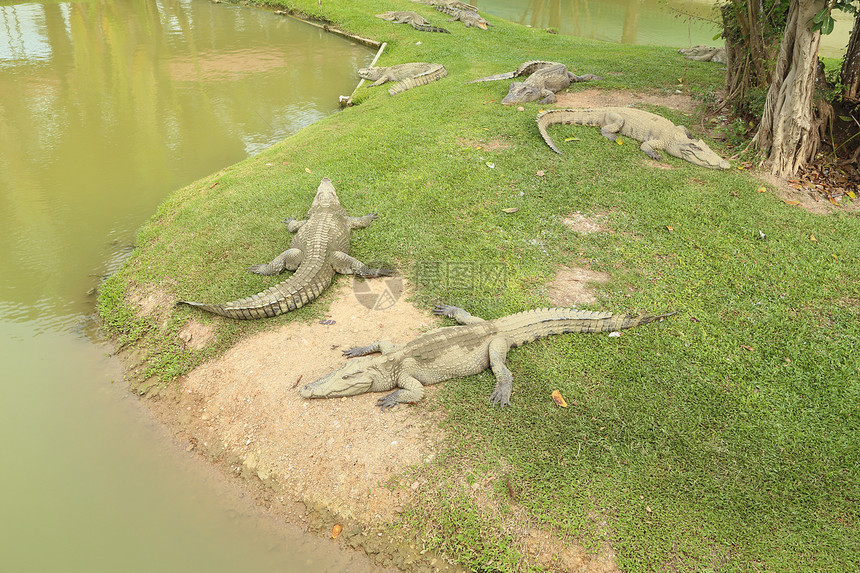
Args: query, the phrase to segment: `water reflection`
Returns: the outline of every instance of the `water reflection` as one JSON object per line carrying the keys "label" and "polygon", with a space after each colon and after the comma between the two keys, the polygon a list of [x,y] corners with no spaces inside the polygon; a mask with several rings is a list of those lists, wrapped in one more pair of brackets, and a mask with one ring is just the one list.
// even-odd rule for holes
{"label": "water reflection", "polygon": [[53,299],[65,313],[67,302],[82,312],[86,307],[81,297],[106,271],[104,263],[130,242],[132,232],[169,191],[259,151],[336,109],[338,95],[352,91],[356,69],[367,63],[370,51],[310,27],[263,11],[193,0],[156,2],[127,0],[0,6],[0,153],[0,250],[5,254],[0,281],[0,299],[29,305],[32,300]]}
{"label": "water reflection", "polygon": [[4,478],[0,493],[4,533],[0,538],[0,571],[319,571],[366,570],[337,548],[260,517],[201,462],[174,447],[166,433],[126,390],[117,364],[86,336],[93,300],[86,293],[125,259],[133,244],[135,231],[170,191],[242,159],[337,109],[337,97],[353,89],[357,70],[371,61],[371,50],[265,11],[193,0],[91,0],[86,2],[4,3],[0,8],[0,377],[0,456]]}

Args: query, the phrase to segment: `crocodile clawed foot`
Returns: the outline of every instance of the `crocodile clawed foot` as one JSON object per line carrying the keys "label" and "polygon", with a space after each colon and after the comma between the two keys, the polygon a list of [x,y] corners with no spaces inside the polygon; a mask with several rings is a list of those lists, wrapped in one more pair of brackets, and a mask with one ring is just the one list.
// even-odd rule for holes
{"label": "crocodile clawed foot", "polygon": [[496,391],[494,391],[489,398],[491,402],[491,406],[499,406],[500,410],[510,406],[510,394],[506,395],[503,393]]}
{"label": "crocodile clawed foot", "polygon": [[398,403],[394,396],[394,392],[378,400],[376,405],[379,406],[382,412],[385,412],[386,409],[391,409],[395,407]]}
{"label": "crocodile clawed foot", "polygon": [[347,358],[353,358],[363,356],[366,354],[365,349],[366,348],[355,346],[351,347],[342,351],[342,355]]}
{"label": "crocodile clawed foot", "polygon": [[433,312],[434,314],[444,316],[450,318],[454,318],[455,311],[459,308],[451,305],[438,304],[434,307]]}
{"label": "crocodile clawed foot", "polygon": [[266,264],[257,264],[251,266],[246,269],[249,272],[262,275],[269,275],[273,274],[269,270],[270,265]]}
{"label": "crocodile clawed foot", "polygon": [[367,270],[370,271],[359,276],[366,278],[376,278],[381,277],[394,276],[395,272],[394,270],[382,268],[372,268]]}

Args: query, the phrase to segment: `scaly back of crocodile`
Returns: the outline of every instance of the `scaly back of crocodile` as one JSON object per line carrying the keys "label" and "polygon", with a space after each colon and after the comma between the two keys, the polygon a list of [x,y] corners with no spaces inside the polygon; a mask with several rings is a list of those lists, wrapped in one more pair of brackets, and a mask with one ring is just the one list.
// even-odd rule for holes
{"label": "scaly back of crocodile", "polygon": [[390,95],[393,96],[410,89],[436,81],[448,75],[447,69],[442,64],[437,64],[437,66],[428,71],[411,78],[407,78],[396,83],[388,90]]}
{"label": "scaly back of crocodile", "polygon": [[468,83],[473,83],[486,82],[506,79],[510,79],[526,75],[530,75],[541,68],[557,64],[557,62],[544,61],[538,60],[534,60],[525,62],[519,66],[517,70],[510,72],[488,76],[469,81]]}

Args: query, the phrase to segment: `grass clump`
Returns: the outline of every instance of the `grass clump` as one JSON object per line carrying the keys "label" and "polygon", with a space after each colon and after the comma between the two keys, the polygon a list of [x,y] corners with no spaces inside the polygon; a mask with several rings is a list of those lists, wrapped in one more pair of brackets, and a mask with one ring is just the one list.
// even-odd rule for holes
{"label": "grass clump", "polygon": [[[384,88],[362,88],[355,99],[361,104],[322,120],[256,156],[177,191],[140,231],[135,255],[102,289],[99,308],[109,330],[148,356],[148,375],[169,381],[248,334],[321,315],[330,294],[306,308],[265,321],[230,322],[183,309],[142,317],[130,301],[142,290],[156,288],[172,299],[228,301],[263,289],[261,279],[240,269],[272,258],[287,241],[281,219],[305,214],[321,177],[330,176],[350,214],[380,213],[372,228],[353,233],[352,254],[363,261],[391,261],[418,285],[420,303],[443,300],[488,319],[547,304],[546,285],[562,265],[584,265],[612,276],[593,308],[620,312],[681,310],[668,320],[629,331],[619,338],[591,335],[552,337],[510,352],[508,364],[514,375],[513,407],[499,413],[486,400],[494,382],[490,373],[445,383],[439,395],[448,439],[439,458],[418,471],[436,485],[409,510],[405,521],[430,546],[477,570],[518,571],[532,566],[509,516],[593,549],[608,541],[624,570],[741,571],[853,571],[860,557],[860,456],[856,442],[860,431],[860,309],[858,217],[848,212],[819,217],[783,203],[743,171],[709,171],[670,157],[665,170],[648,163],[636,144],[615,145],[593,128],[558,125],[551,129],[565,156],[553,154],[539,137],[533,120],[541,106],[527,103],[523,113],[497,104],[507,91],[507,82],[466,85],[466,80],[514,69],[529,58],[555,60],[607,80],[570,87],[674,92],[679,76],[704,91],[715,91],[723,82],[717,65],[684,61],[673,49],[612,44],[551,34],[496,20],[487,32],[450,23],[451,34],[423,34],[373,18],[391,4],[370,0],[341,3],[294,0],[288,6],[389,45],[378,65],[418,61],[445,63],[449,77],[390,98]],[[428,262],[479,264],[502,273],[467,287],[428,273]],[[182,348],[177,334],[192,316],[215,328],[215,342],[203,351]],[[561,220],[575,211],[604,214],[610,232],[585,235],[566,228]],[[571,406],[559,410],[548,396],[558,388]],[[691,124],[695,118],[660,108],[673,122]],[[431,8],[409,4],[437,25],[441,20]]]}

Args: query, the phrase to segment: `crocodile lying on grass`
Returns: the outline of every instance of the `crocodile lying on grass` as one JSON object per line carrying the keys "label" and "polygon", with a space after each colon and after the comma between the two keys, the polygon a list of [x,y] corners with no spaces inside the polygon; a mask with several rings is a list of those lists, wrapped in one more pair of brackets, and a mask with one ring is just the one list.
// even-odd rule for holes
{"label": "crocodile lying on grass", "polygon": [[728,169],[730,164],[714,152],[701,140],[694,140],[688,129],[683,126],[677,126],[667,119],[655,114],[638,109],[622,107],[584,109],[559,109],[542,112],[537,117],[539,132],[549,147],[557,153],[562,154],[546,131],[548,127],[555,124],[574,124],[590,126],[600,126],[602,136],[615,141],[620,134],[642,142],[640,148],[646,155],[658,161],[663,161],[657,150],[662,150],[671,155],[701,166],[716,169]]}
{"label": "crocodile lying on grass", "polygon": [[438,11],[453,16],[449,22],[460,21],[468,28],[474,26],[486,30],[491,24],[484,18],[479,15],[477,11],[457,9],[446,5],[435,4],[433,7]]}
{"label": "crocodile lying on grass", "polygon": [[724,47],[711,47],[700,45],[685,49],[678,49],[679,53],[684,54],[687,59],[698,61],[711,61],[717,63],[721,63],[725,64],[727,62],[726,55],[726,51]]}
{"label": "crocodile lying on grass", "polygon": [[415,62],[385,67],[362,68],[357,73],[364,79],[373,81],[369,87],[378,86],[390,81],[397,82],[388,91],[392,96],[412,88],[430,83],[446,76],[448,71],[442,64]]}
{"label": "crocodile lying on grass", "polygon": [[381,14],[377,14],[376,17],[396,23],[405,23],[411,25],[414,29],[427,32],[450,33],[449,31],[443,28],[431,25],[430,22],[414,11],[388,11]]}
{"label": "crocodile lying on grass", "polygon": [[520,82],[512,82],[508,93],[501,102],[504,105],[516,105],[537,100],[541,103],[554,103],[556,99],[555,93],[567,88],[572,83],[604,79],[591,73],[579,76],[567,70],[565,65],[557,62],[539,61],[529,61],[522,64],[514,71],[473,80],[466,83],[474,83],[501,80],[527,75],[526,81]]}
{"label": "crocodile lying on grass", "polygon": [[427,5],[436,6],[443,6],[459,10],[463,10],[477,12],[478,8],[476,6],[462,2],[458,0],[411,0],[411,1]]}
{"label": "crocodile lying on grass", "polygon": [[[478,319],[459,307],[444,305],[435,307],[434,313],[457,320],[460,326],[442,327],[425,333],[405,344],[396,346],[385,340],[363,347],[353,347],[343,352],[346,357],[362,357],[348,362],[340,369],[302,388],[299,393],[306,398],[333,398],[372,392],[395,391],[379,399],[377,404],[383,411],[400,403],[415,403],[423,397],[425,386],[456,378],[477,374],[488,368],[492,369],[497,381],[489,400],[503,408],[509,405],[512,391],[512,374],[505,364],[508,349],[554,334],[604,332],[620,330],[655,321],[670,315],[626,315],[561,308],[537,309],[491,320]],[[380,356],[366,356],[380,351]]]}
{"label": "crocodile lying on grass", "polygon": [[317,298],[331,282],[335,273],[359,275],[365,277],[390,276],[392,271],[384,269],[372,269],[349,255],[351,229],[368,227],[378,216],[374,213],[359,217],[350,217],[340,203],[330,178],[322,178],[306,220],[297,221],[291,217],[285,220],[288,232],[296,233],[289,248],[269,263],[251,266],[248,270],[261,275],[273,275],[288,270],[297,271],[290,278],[267,290],[246,298],[222,304],[209,304],[187,301],[180,301],[176,303],[196,307],[223,316],[239,319],[252,319],[270,317],[300,308]]}

